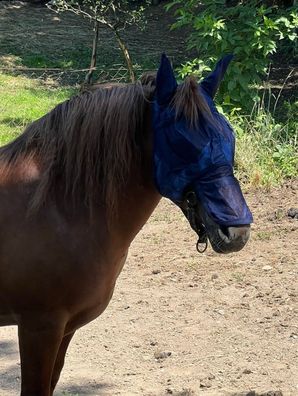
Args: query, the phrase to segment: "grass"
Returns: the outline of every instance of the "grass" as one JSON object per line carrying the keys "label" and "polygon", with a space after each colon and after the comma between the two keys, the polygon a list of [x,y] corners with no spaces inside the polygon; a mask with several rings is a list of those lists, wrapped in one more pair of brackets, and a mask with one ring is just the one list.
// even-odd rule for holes
{"label": "grass", "polygon": [[279,185],[288,178],[297,177],[298,171],[298,123],[295,111],[292,110],[297,106],[298,102],[294,103],[290,107],[284,120],[280,122],[275,119],[270,112],[263,108],[258,108],[255,113],[249,116],[236,116],[230,117],[230,121],[235,128],[237,137],[236,154],[236,174],[243,184],[249,187],[270,187],[275,185]]}
{"label": "grass", "polygon": [[58,103],[64,101],[74,92],[74,88],[59,88],[47,87],[40,81],[21,76],[12,76],[4,74],[0,74],[0,144],[2,145],[8,142],[20,134],[27,124],[47,113],[51,109]]}
{"label": "grass", "polygon": [[271,239],[274,233],[269,231],[259,231],[258,233],[257,231],[255,238],[262,241],[267,241]]}
{"label": "grass", "polygon": [[66,49],[62,52],[46,53],[43,54],[38,52],[23,53],[21,58],[19,58],[19,65],[21,65],[30,68],[38,67],[43,68],[56,68],[67,69],[72,68],[74,69],[85,68],[88,66],[90,58],[90,51],[88,47],[82,44],[81,44],[71,49],[70,48]]}

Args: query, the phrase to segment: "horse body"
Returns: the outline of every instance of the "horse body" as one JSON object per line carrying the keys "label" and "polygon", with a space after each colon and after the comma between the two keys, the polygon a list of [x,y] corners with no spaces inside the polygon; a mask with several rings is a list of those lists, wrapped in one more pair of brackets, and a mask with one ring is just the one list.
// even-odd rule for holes
{"label": "horse body", "polygon": [[[18,325],[22,380],[21,396],[51,396],[58,381],[64,362],[65,353],[75,331],[101,314],[111,300],[116,280],[125,262],[130,244],[147,220],[163,195],[168,197],[182,209],[194,230],[201,236],[208,237],[214,250],[222,253],[240,250],[248,240],[251,217],[238,185],[232,174],[233,140],[230,129],[225,132],[219,125],[219,132],[206,128],[202,139],[193,129],[204,112],[212,108],[197,91],[197,84],[192,80],[178,89],[169,61],[164,57],[156,79],[151,73],[140,84],[102,86],[92,92],[86,92],[56,107],[53,111],[30,125],[20,137],[0,150],[0,325]],[[207,203],[205,209],[201,202],[182,198],[189,189]],[[205,82],[206,92],[212,92],[211,78]],[[206,179],[206,167],[211,169],[211,180]],[[154,96],[158,97],[156,107],[151,107]],[[176,155],[169,155],[168,146]],[[202,150],[197,146],[205,140]],[[204,159],[202,169],[200,161],[202,155]]]}
{"label": "horse body", "polygon": [[[2,178],[0,193],[1,252],[0,257],[0,325],[18,325],[23,380],[22,395],[49,395],[58,380],[62,364],[59,358],[59,349],[64,350],[66,341],[71,338],[75,330],[99,316],[107,306],[112,296],[116,280],[124,264],[130,243],[146,221],[159,201],[160,196],[152,184],[136,186],[128,180],[126,189],[123,193],[116,216],[108,223],[107,214],[104,208],[98,205],[93,208],[91,219],[87,208],[81,204],[71,216],[54,202],[50,202],[32,215],[26,215],[31,197],[38,183],[39,176],[36,170],[39,166],[26,166],[26,159],[12,173]],[[43,346],[39,348],[39,342],[51,345],[51,353]],[[26,168],[30,171],[25,174],[17,170]],[[35,379],[40,377],[40,383]]]}
{"label": "horse body", "polygon": [[[1,243],[0,292],[0,324],[18,324],[26,313],[32,311],[65,312],[67,331],[74,330],[100,314],[110,300],[116,279],[122,269],[130,243],[146,221],[161,198],[152,185],[132,187],[129,181],[118,209],[118,214],[108,225],[104,208],[98,206],[93,208],[91,220],[87,209],[82,204],[70,217],[52,201],[33,215],[24,215],[28,209],[29,201],[38,180],[14,184],[17,176],[13,174],[4,182],[0,191],[0,222],[2,224]],[[92,317],[88,318],[88,310]]]}

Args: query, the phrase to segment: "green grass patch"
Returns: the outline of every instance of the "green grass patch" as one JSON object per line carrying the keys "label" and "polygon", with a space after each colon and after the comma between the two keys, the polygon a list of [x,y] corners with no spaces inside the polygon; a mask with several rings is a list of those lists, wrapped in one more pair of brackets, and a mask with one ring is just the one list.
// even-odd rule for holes
{"label": "green grass patch", "polygon": [[80,46],[80,45],[73,49],[65,49],[62,51],[58,49],[53,53],[46,53],[42,54],[38,52],[36,53],[32,52],[26,53],[27,52],[19,54],[17,65],[22,66],[29,68],[53,68],[70,69],[68,68],[77,69],[84,68],[88,67],[90,62],[91,50],[85,46]]}
{"label": "green grass patch", "polygon": [[269,187],[278,185],[290,178],[297,177],[298,171],[298,121],[293,109],[297,104],[293,103],[286,119],[281,122],[277,121],[269,112],[263,109],[258,109],[256,113],[250,116],[229,116],[230,120],[236,131],[237,138],[236,151],[236,174],[243,184],[249,187]]}
{"label": "green grass patch", "polygon": [[73,88],[59,88],[47,87],[38,80],[30,79],[25,77],[0,74],[0,144],[2,145],[10,141],[22,132],[27,124],[39,118],[53,108],[57,104],[69,98],[75,91]]}
{"label": "green grass patch", "polygon": [[255,238],[262,241],[267,241],[271,239],[273,235],[273,232],[267,231],[260,231],[256,233]]}

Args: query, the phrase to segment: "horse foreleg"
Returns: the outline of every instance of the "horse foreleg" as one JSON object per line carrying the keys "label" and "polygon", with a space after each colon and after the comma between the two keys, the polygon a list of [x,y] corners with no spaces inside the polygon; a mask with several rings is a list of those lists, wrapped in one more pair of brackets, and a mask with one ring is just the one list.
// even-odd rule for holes
{"label": "horse foreleg", "polygon": [[59,379],[60,375],[61,372],[64,365],[65,355],[70,342],[75,332],[73,332],[64,336],[61,342],[56,359],[52,375],[51,384],[51,388],[50,395],[52,395]]}
{"label": "horse foreleg", "polygon": [[21,321],[18,328],[21,365],[21,374],[22,378],[21,389],[21,396],[50,396],[51,380],[54,366],[58,352],[64,333],[64,327],[59,320],[57,324],[55,321],[49,322],[48,318],[45,320],[37,322],[35,318],[31,318],[31,320]]}

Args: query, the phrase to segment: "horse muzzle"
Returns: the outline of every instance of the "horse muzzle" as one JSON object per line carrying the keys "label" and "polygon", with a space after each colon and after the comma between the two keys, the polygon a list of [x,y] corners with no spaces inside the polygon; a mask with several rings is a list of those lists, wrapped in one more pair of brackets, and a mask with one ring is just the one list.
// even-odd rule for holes
{"label": "horse muzzle", "polygon": [[182,205],[179,205],[189,222],[191,226],[198,235],[199,237],[197,244],[197,250],[201,253],[205,251],[209,240],[214,251],[218,253],[230,253],[240,251],[246,244],[250,236],[250,224],[225,226],[217,224],[207,213],[199,203],[194,192],[187,193],[187,195]]}
{"label": "horse muzzle", "polygon": [[[206,235],[214,251],[218,253],[230,253],[239,251],[245,246],[249,239],[250,235],[250,225],[241,225],[224,227],[217,224],[205,213],[201,213],[204,211],[199,209],[199,215],[197,219],[198,224],[201,220],[204,226]],[[200,227],[199,232],[196,230],[199,236],[200,241]]]}
{"label": "horse muzzle", "polygon": [[217,229],[207,232],[208,238],[211,244],[214,251],[218,253],[228,253],[240,251],[246,244],[249,239],[250,235],[250,225],[242,225],[244,226],[228,227],[218,227]]}

